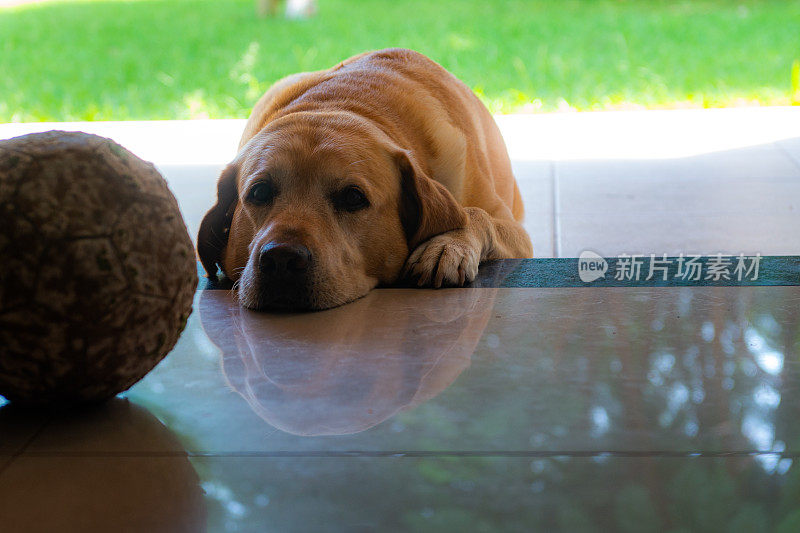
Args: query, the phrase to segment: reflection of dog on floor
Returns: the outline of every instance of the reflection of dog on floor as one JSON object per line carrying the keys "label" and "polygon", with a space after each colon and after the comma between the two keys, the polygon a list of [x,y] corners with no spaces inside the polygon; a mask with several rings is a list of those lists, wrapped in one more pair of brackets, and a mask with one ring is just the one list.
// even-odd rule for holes
{"label": "reflection of dog on floor", "polygon": [[316,0],[286,0],[285,2],[281,0],[256,0],[258,16],[273,16],[277,15],[281,4],[286,3],[285,12],[287,18],[307,18],[313,16],[316,12]]}
{"label": "reflection of dog on floor", "polygon": [[202,220],[197,242],[199,256],[209,276],[215,277],[219,266],[226,277],[238,283],[239,302],[248,308],[325,309],[355,300],[379,285],[393,284],[405,275],[421,286],[460,286],[475,279],[480,261],[531,257],[531,242],[521,223],[524,209],[502,136],[490,113],[469,88],[435,62],[411,50],[393,49],[361,54],[325,71],[295,74],[276,83],[256,105],[245,127],[238,154],[218,178],[217,202]]}
{"label": "reflection of dog on floor", "polygon": [[222,350],[223,372],[232,388],[244,398],[255,412],[272,426],[296,435],[332,435],[356,433],[372,427],[397,413],[428,401],[450,386],[467,367],[491,316],[497,288],[473,288],[460,290],[422,291],[403,289],[389,289],[374,291],[352,304],[313,314],[280,314],[252,312],[232,303],[229,291],[208,289],[202,293],[199,308],[202,327],[213,343]]}

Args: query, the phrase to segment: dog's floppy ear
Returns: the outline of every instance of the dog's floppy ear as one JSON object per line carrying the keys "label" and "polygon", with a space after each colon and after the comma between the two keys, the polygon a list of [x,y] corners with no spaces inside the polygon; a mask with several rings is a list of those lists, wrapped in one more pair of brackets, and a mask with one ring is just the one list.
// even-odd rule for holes
{"label": "dog's floppy ear", "polygon": [[208,277],[215,278],[217,274],[217,266],[222,260],[222,255],[227,244],[233,213],[237,203],[238,195],[237,186],[238,166],[234,163],[230,163],[222,172],[217,184],[217,203],[207,212],[202,221],[198,232],[197,245],[198,254]]}
{"label": "dog's floppy ear", "polygon": [[419,244],[436,235],[449,231],[465,227],[468,216],[452,195],[444,186],[425,175],[409,151],[400,150],[396,156],[401,178],[401,198],[400,215],[410,251],[416,248]]}

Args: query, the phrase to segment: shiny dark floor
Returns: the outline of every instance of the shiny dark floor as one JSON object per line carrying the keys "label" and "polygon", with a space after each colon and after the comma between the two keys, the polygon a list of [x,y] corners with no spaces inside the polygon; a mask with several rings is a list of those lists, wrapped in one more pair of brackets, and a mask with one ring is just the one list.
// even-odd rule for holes
{"label": "shiny dark floor", "polygon": [[[797,532],[800,526],[800,275],[792,269],[774,286],[716,287],[615,287],[598,280],[583,288],[558,283],[563,260],[589,249],[608,257],[623,253],[800,254],[800,107],[617,113],[569,113],[498,117],[526,206],[526,224],[537,258],[546,258],[534,277],[485,268],[478,288],[442,290],[381,289],[350,305],[322,313],[295,315],[256,314],[240,309],[227,290],[199,290],[188,326],[173,352],[138,385],[103,408],[60,416],[23,412],[10,405],[0,407],[0,533],[70,531],[196,532],[439,531]],[[111,123],[0,125],[0,138],[56,127],[107,134],[160,167],[177,197],[192,236],[212,199],[219,170],[233,157],[243,121]]]}
{"label": "shiny dark floor", "polygon": [[0,408],[0,515],[13,532],[35,524],[46,532],[66,522],[100,530],[229,531],[347,531],[798,531],[800,517],[800,286],[752,287],[549,288],[383,289],[342,308],[313,314],[275,315],[242,310],[227,290],[199,290],[190,324],[173,353],[123,398],[93,412],[54,417]]}

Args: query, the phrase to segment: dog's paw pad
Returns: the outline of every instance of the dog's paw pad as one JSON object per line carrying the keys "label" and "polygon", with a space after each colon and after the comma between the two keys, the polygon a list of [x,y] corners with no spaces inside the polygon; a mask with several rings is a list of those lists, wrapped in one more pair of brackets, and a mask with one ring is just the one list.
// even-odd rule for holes
{"label": "dog's paw pad", "polygon": [[406,276],[416,280],[418,286],[430,286],[438,288],[445,286],[461,286],[473,280],[477,274],[479,262],[479,251],[464,238],[453,234],[453,231],[434,237],[418,246],[411,254],[407,260],[405,270]]}

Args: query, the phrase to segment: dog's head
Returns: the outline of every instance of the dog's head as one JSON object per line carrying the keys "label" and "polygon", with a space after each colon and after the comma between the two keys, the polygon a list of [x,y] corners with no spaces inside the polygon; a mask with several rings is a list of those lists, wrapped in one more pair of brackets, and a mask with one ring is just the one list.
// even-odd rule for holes
{"label": "dog's head", "polygon": [[226,277],[238,283],[240,303],[248,308],[321,309],[337,306],[363,296],[377,285],[396,282],[410,250],[431,236],[465,226],[465,213],[445,187],[427,177],[424,164],[388,138],[377,126],[348,112],[320,113],[299,112],[274,120],[247,142],[219,178],[217,202],[204,217],[198,235],[198,254],[209,276],[216,276],[218,265]]}

